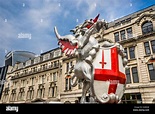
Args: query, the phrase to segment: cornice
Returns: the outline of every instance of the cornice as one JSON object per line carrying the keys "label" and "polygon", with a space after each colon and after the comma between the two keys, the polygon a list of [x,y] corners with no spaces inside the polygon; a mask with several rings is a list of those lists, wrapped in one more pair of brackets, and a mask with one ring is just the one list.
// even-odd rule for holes
{"label": "cornice", "polygon": [[151,19],[155,20],[155,14],[143,14],[134,22],[137,23],[139,26],[140,21],[144,18],[146,17],[150,17]]}

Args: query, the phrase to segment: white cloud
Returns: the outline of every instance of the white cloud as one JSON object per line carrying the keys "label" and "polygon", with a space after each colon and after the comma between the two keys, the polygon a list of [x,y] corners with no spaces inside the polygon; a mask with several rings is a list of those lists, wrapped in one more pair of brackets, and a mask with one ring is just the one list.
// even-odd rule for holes
{"label": "white cloud", "polygon": [[[29,21],[30,19],[30,23],[34,24],[33,25],[34,30],[40,29],[39,30],[41,29],[39,28],[44,29],[49,28],[51,26],[52,22],[52,21],[54,18],[55,17],[52,17],[58,13],[60,13],[61,9],[58,5],[58,3],[49,2],[49,1],[46,2],[40,7],[33,8],[33,4],[32,1],[29,3],[31,8],[25,13]],[[43,21],[43,23],[40,23],[41,18]]]}
{"label": "white cloud", "polygon": [[[25,3],[24,2],[24,7],[23,7],[23,3],[21,3],[21,8],[22,6],[25,10],[21,10],[23,11],[14,15],[10,10],[6,9],[2,9],[0,12],[0,14],[3,14],[0,17],[0,43],[1,41],[0,48],[0,64],[1,66],[4,62],[5,50],[11,51],[16,50],[24,50],[31,51],[35,53],[37,52],[41,49],[45,51],[47,51],[54,46],[55,42],[52,42],[52,32],[49,36],[49,33],[53,24],[55,17],[61,10],[61,6],[60,8],[57,2],[51,2],[47,0],[45,1],[47,2],[40,3],[39,1],[33,0],[34,1],[29,1]],[[28,33],[32,34],[32,38],[31,40],[18,38],[18,34],[21,33]],[[41,20],[42,18],[42,22],[41,24]]]}
{"label": "white cloud", "polygon": [[101,14],[100,18],[106,18],[107,21],[110,22],[108,21],[113,21],[113,20],[122,16],[124,16],[127,14],[124,12],[128,12],[132,10],[131,8],[132,4],[129,0],[122,1],[122,0],[95,0],[76,0],[75,3],[77,2],[76,7],[78,9],[80,9],[81,6],[85,4],[88,6],[86,8],[86,5],[82,12],[83,14],[83,16],[90,17],[94,16],[95,15],[98,13],[100,13]]}
{"label": "white cloud", "polygon": [[[13,49],[19,50],[17,49],[27,50],[40,53],[40,50],[47,51],[50,49],[54,48],[57,44],[57,40],[53,31],[54,25],[59,26],[58,29],[59,29],[61,34],[65,33],[74,27],[74,25],[78,24],[82,22],[86,19],[89,18],[94,18],[99,12],[100,14],[100,19],[104,19],[109,22],[126,15],[137,9],[137,6],[141,3],[135,3],[136,1],[132,3],[131,0],[31,0],[25,1],[27,0],[21,1],[16,0],[14,1],[7,0],[4,2],[0,2],[0,42],[4,42],[0,44],[0,54],[4,53],[6,49],[7,50],[15,50]],[[27,39],[17,39],[19,33],[29,33],[33,36],[31,36],[31,40]],[[1,6],[2,3],[2,8]],[[21,10],[19,9],[22,8]]]}

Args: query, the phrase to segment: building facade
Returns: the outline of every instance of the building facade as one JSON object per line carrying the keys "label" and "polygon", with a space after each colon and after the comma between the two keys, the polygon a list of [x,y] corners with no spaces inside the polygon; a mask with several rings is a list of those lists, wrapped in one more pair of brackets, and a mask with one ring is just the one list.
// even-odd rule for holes
{"label": "building facade", "polygon": [[45,53],[43,53],[39,56],[35,57],[34,59],[30,59],[24,62],[18,63],[17,63],[13,66],[9,66],[6,78],[7,83],[4,86],[3,93],[2,97],[1,102],[6,103],[28,103],[32,102],[53,101],[59,101],[60,99],[60,93],[57,88],[60,82],[58,81],[61,75],[60,72],[61,72],[60,65],[61,51],[58,47],[58,49],[51,50]]}
{"label": "building facade", "polygon": [[[104,38],[111,40],[111,41],[120,43],[124,48],[126,55],[127,60],[128,58],[128,69],[126,69],[126,73],[127,79],[126,89],[124,95],[122,99],[122,103],[155,103],[155,6],[152,6],[123,17],[116,20],[108,23],[108,27],[106,30],[102,31],[100,35],[96,34],[96,38],[99,42],[101,46],[104,42]],[[7,82],[4,86],[1,101],[1,103],[19,103],[42,102],[52,102],[56,101],[66,103],[73,103],[78,102],[81,96],[82,88],[82,84],[79,79],[79,84],[75,87],[71,87],[70,83],[71,79],[70,79],[73,74],[72,69],[76,62],[76,58],[69,58],[62,54],[60,48],[56,48],[40,55],[40,56],[34,58],[25,62],[16,64],[12,67],[9,67],[6,78]]]}
{"label": "building facade", "polygon": [[126,58],[128,59],[128,63],[129,69],[126,70],[127,81],[125,93],[123,99],[122,97],[122,102],[125,103],[154,103],[155,95],[155,43],[155,6],[152,6],[147,8],[129,15],[128,15],[113,22],[109,23],[109,29],[105,32],[105,36],[103,37],[109,37],[116,42],[119,42],[124,47],[126,54]]}

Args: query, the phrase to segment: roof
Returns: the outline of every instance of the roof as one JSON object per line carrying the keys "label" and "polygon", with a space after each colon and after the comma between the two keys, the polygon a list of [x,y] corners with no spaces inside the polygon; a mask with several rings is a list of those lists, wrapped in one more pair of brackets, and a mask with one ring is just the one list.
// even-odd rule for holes
{"label": "roof", "polygon": [[108,26],[111,27],[115,25],[115,23],[119,22],[123,20],[131,18],[132,19],[136,17],[138,16],[136,15],[143,13],[143,12],[153,9],[151,10],[155,10],[155,4],[154,4],[150,6],[143,9],[142,9],[130,14],[117,19],[108,23]]}

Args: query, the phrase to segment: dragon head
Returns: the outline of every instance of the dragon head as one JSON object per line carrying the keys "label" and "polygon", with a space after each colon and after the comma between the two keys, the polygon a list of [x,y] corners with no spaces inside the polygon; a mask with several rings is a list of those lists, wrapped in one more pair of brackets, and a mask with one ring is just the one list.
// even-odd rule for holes
{"label": "dragon head", "polygon": [[90,19],[86,20],[81,24],[77,25],[75,28],[70,30],[71,33],[72,31],[75,36],[76,37],[77,37],[81,34],[82,35],[84,35],[85,31],[89,29],[91,26],[92,28],[92,25],[96,22],[97,22],[98,19],[100,14],[98,14],[94,19]]}

